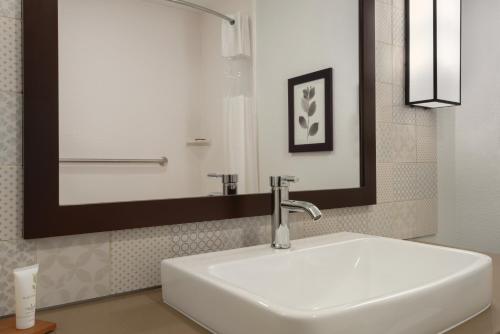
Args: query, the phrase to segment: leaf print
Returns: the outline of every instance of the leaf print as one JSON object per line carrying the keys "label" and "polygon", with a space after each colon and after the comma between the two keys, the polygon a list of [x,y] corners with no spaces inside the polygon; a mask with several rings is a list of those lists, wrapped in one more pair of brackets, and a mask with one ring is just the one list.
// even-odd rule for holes
{"label": "leaf print", "polygon": [[309,136],[314,136],[318,133],[319,127],[319,123],[317,122],[313,124],[312,125],[309,130]]}
{"label": "leaf print", "polygon": [[307,99],[303,98],[302,101],[302,107],[303,111],[307,113],[309,108],[309,103]]}
{"label": "leaf print", "polygon": [[309,95],[309,99],[313,99],[315,96],[315,87],[310,87]]}
{"label": "leaf print", "polygon": [[309,92],[308,88],[304,89],[303,90],[303,98],[307,100],[308,98],[309,100]]}
{"label": "leaf print", "polygon": [[302,128],[307,129],[308,126],[307,123],[306,119],[302,116],[300,116],[299,119],[299,123]]}
{"label": "leaf print", "polygon": [[311,103],[308,110],[308,116],[310,117],[314,115],[316,111],[317,107],[316,101],[315,101]]}

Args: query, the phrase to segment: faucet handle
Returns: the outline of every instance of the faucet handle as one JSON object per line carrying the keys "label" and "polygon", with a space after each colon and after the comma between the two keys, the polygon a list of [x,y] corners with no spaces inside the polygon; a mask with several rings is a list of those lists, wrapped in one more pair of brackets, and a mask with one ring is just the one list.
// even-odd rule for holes
{"label": "faucet handle", "polygon": [[299,178],[294,176],[283,176],[282,175],[281,180],[287,182],[295,183],[299,182]]}
{"label": "faucet handle", "polygon": [[238,178],[239,180],[238,174],[222,174],[214,173],[210,173],[206,176],[213,178],[221,178],[223,183],[225,184],[230,183],[238,183]]}
{"label": "faucet handle", "polygon": [[289,185],[289,183],[295,183],[299,181],[299,178],[294,176],[271,176],[270,179],[270,183],[271,187],[288,187]]}

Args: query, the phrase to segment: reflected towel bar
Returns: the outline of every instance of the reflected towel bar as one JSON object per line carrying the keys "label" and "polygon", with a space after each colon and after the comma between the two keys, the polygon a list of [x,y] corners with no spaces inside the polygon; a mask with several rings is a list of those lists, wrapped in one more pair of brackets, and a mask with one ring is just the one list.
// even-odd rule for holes
{"label": "reflected towel bar", "polygon": [[181,0],[166,0],[166,1],[177,4],[185,6],[199,10],[214,15],[223,19],[227,21],[232,25],[236,24],[235,23],[235,20],[230,17],[218,12],[203,6],[192,3],[187,1]]}
{"label": "reflected towel bar", "polygon": [[168,163],[168,159],[166,157],[162,157],[159,159],[82,159],[78,158],[78,159],[74,158],[70,159],[71,158],[60,159],[58,163],[71,164],[83,164],[87,163],[94,164],[159,164],[160,166],[164,166]]}

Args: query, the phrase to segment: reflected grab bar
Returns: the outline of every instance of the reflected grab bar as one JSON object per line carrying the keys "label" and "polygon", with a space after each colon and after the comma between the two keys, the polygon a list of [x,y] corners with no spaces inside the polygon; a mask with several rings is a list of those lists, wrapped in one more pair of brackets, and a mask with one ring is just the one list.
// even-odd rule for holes
{"label": "reflected grab bar", "polygon": [[168,162],[168,160],[166,157],[162,157],[159,159],[98,159],[76,158],[68,158],[60,159],[58,163],[71,164],[87,164],[85,163],[94,164],[157,164],[161,166],[165,166]]}

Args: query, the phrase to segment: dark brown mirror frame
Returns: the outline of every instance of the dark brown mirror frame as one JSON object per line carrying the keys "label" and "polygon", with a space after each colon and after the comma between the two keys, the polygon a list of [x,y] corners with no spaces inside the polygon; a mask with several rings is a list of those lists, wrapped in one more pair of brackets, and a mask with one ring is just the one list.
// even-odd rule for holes
{"label": "dark brown mirror frame", "polygon": [[[28,239],[157,226],[265,215],[271,214],[271,194],[257,194],[223,197],[209,197],[66,206],[59,206],[58,78],[58,0],[23,0],[24,66],[24,238]],[[371,205],[376,203],[375,99],[375,21],[374,0],[359,0],[360,35],[359,40],[360,70],[360,188],[295,192],[290,197],[312,202],[322,209]]]}

